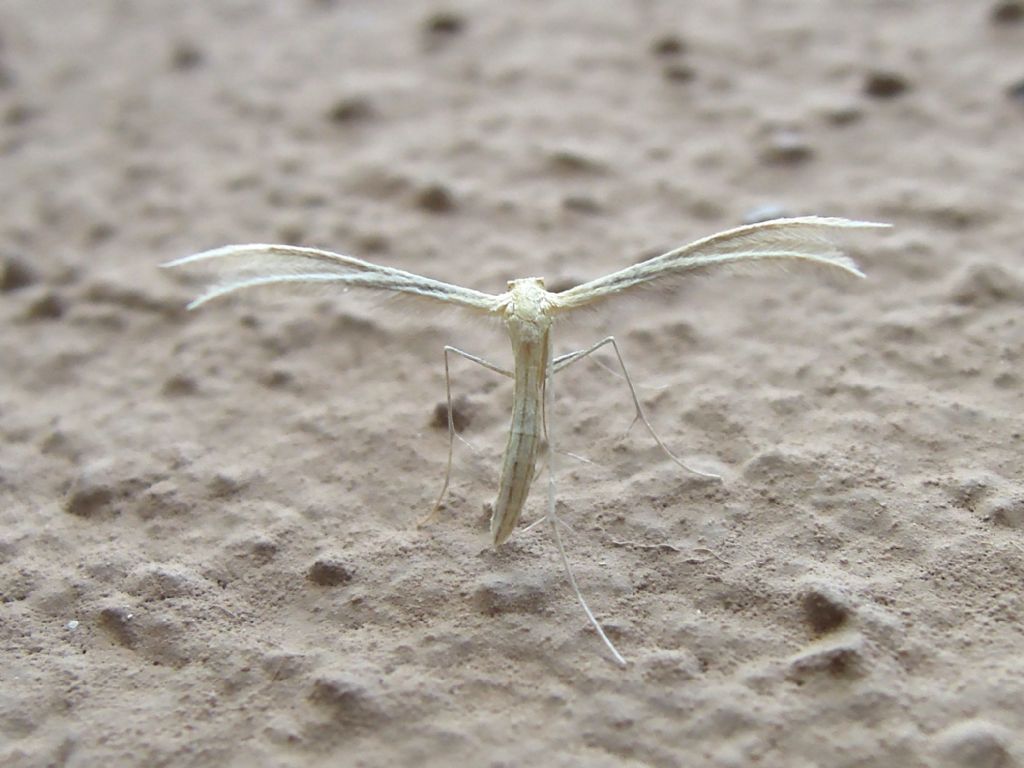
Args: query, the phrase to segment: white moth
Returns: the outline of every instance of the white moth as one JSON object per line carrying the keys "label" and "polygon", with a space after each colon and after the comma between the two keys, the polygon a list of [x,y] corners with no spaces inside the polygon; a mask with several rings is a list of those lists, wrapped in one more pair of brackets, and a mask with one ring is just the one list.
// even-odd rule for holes
{"label": "white moth", "polygon": [[443,488],[429,519],[436,513],[446,495],[451,471],[454,430],[447,354],[457,354],[514,380],[512,415],[499,485],[490,522],[491,539],[496,547],[506,541],[515,530],[533,481],[543,438],[548,438],[545,454],[548,479],[547,516],[568,578],[587,617],[619,664],[626,664],[585,602],[566,557],[555,509],[554,449],[551,431],[554,374],[604,346],[612,345],[632,394],[637,416],[670,459],[689,471],[707,475],[686,465],[668,450],[645,417],[614,337],[605,338],[589,348],[554,357],[552,331],[557,321],[573,311],[624,294],[722,265],[764,261],[802,261],[840,270],[857,277],[864,277],[854,262],[840,252],[829,236],[836,230],[890,226],[886,224],[819,217],[803,217],[776,220],[735,228],[697,241],[613,273],[557,293],[546,291],[543,278],[535,277],[509,281],[507,292],[493,295],[319,249],[281,245],[258,244],[225,246],[173,261],[163,266],[208,265],[220,280],[188,305],[190,309],[242,288],[281,283],[325,283],[395,293],[463,308],[473,313],[498,317],[507,331],[515,358],[512,372],[450,346],[444,347],[449,427],[448,464]]}

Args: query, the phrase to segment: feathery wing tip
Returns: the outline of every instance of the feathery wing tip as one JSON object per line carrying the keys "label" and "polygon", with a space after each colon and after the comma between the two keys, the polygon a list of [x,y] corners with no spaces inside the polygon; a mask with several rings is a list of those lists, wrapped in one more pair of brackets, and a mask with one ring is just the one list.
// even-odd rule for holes
{"label": "feathery wing tip", "polygon": [[159,265],[164,268],[170,268],[179,266],[198,261],[214,258],[221,256],[239,254],[240,252],[249,251],[256,252],[262,249],[275,247],[263,244],[253,244],[249,245],[232,245],[222,246],[177,258]]}

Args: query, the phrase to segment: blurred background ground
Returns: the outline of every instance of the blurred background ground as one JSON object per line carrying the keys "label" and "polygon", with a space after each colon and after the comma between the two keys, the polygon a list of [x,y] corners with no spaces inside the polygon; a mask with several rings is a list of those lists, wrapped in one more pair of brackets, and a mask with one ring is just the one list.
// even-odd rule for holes
{"label": "blurred background ground", "polygon": [[[8,0],[0,8],[0,655],[0,761],[7,765],[298,765],[1011,766],[1024,764],[1024,486],[1020,480],[1024,275],[1024,5],[1008,0],[629,2],[171,2]],[[321,246],[491,292],[529,274],[562,288],[745,220],[812,213],[894,222],[895,229],[849,240],[868,281],[827,280],[802,270],[711,277],[559,328],[559,352],[616,333],[631,366],[661,436],[683,456],[723,468],[724,485],[684,476],[637,430],[622,438],[632,414],[621,381],[590,364],[566,373],[558,388],[559,442],[595,463],[565,463],[559,487],[579,580],[631,666],[615,668],[573,600],[544,528],[521,534],[499,552],[486,548],[484,503],[493,499],[511,389],[484,370],[455,366],[474,452],[458,446],[452,495],[437,525],[414,528],[441,485],[446,441],[433,416],[443,396],[443,344],[506,360],[505,340],[458,315],[416,316],[399,304],[300,291],[234,298],[185,315],[197,283],[156,269],[159,262],[227,242],[279,241]]]}

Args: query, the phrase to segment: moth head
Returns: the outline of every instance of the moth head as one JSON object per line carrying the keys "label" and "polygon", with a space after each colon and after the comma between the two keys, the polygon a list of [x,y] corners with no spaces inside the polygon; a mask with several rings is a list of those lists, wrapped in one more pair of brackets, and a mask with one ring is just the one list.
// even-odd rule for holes
{"label": "moth head", "polygon": [[508,281],[508,291],[505,295],[504,312],[505,320],[510,329],[515,329],[524,340],[532,339],[535,335],[538,339],[550,326],[552,319],[550,312],[551,303],[550,299],[551,295],[544,287],[544,278],[533,277]]}
{"label": "moth head", "polygon": [[543,277],[530,277],[511,280],[507,281],[507,286],[510,293],[518,291],[526,291],[538,289],[545,293],[545,285]]}

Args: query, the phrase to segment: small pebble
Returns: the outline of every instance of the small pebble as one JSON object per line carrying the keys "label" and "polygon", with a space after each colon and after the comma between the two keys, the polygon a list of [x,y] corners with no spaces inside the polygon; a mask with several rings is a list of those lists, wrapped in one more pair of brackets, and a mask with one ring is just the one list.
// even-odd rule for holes
{"label": "small pebble", "polygon": [[135,567],[128,576],[126,590],[130,594],[150,601],[163,600],[197,594],[205,590],[204,580],[191,570],[181,565],[162,563],[145,563]]}
{"label": "small pebble", "polygon": [[277,238],[280,242],[294,244],[304,243],[306,236],[306,230],[302,224],[293,222],[284,224],[277,228]]}
{"label": "small pebble", "polygon": [[48,293],[35,300],[28,308],[25,313],[26,319],[33,320],[55,320],[61,318],[64,314],[66,310],[65,302],[57,294],[51,293]]}
{"label": "small pebble", "polygon": [[37,115],[37,110],[25,103],[14,103],[8,107],[3,117],[4,124],[11,126],[18,126],[26,124]]}
{"label": "small pebble", "polygon": [[202,51],[191,43],[183,42],[178,42],[174,47],[171,53],[170,61],[171,69],[179,71],[184,71],[194,69],[200,66],[203,62],[204,57]]}
{"label": "small pebble", "polygon": [[4,255],[0,260],[0,292],[12,292],[28,286],[36,282],[36,276],[33,270],[21,258],[11,255]]}
{"label": "small pebble", "polygon": [[270,371],[261,378],[261,383],[268,388],[273,389],[280,389],[285,388],[294,383],[295,377],[289,371],[281,369],[275,369]]}
{"label": "small pebble", "polygon": [[581,174],[586,173],[598,173],[607,170],[607,165],[603,161],[580,150],[569,148],[563,148],[551,152],[548,159],[549,166],[557,172]]}
{"label": "small pebble", "polygon": [[954,302],[961,305],[984,308],[1003,302],[1019,303],[1024,300],[1024,280],[1001,265],[987,262],[972,264],[965,268],[957,278],[953,286],[950,296]]}
{"label": "small pebble", "polygon": [[700,661],[692,651],[686,650],[655,650],[638,659],[638,666],[644,678],[651,682],[663,683],[668,680],[677,683],[697,679],[702,675]]}
{"label": "small pebble", "polygon": [[349,583],[353,577],[351,569],[339,560],[332,558],[322,558],[315,561],[307,573],[308,580],[320,586],[339,586]]}
{"label": "small pebble", "polygon": [[263,564],[267,563],[273,559],[277,554],[279,550],[279,545],[275,540],[263,534],[258,533],[237,543],[236,550],[240,556],[253,558],[254,561]]}
{"label": "small pebble", "polygon": [[694,80],[696,76],[696,70],[690,65],[683,63],[673,63],[665,66],[662,73],[664,78],[670,82],[677,83],[685,83]]}
{"label": "small pebble", "polygon": [[1021,0],[1002,0],[994,5],[991,11],[990,18],[993,24],[1015,24],[1024,22],[1024,2]]}
{"label": "small pebble", "polygon": [[[461,433],[471,424],[473,410],[468,398],[464,395],[460,395],[452,400],[452,423],[456,432]],[[448,430],[448,407],[447,402],[440,402],[435,407],[431,423],[434,428]]]}
{"label": "small pebble", "polygon": [[314,704],[330,711],[333,720],[332,729],[343,729],[342,733],[349,733],[353,727],[374,724],[378,725],[389,716],[386,706],[386,691],[383,687],[380,673],[364,662],[356,667],[350,664],[343,666],[341,671],[330,670],[315,676],[308,698]]}
{"label": "small pebble", "polygon": [[145,520],[170,517],[188,513],[193,507],[182,495],[176,483],[169,479],[163,479],[153,484],[140,494],[133,494],[131,501],[132,505],[141,518]]}
{"label": "small pebble", "polygon": [[357,238],[357,243],[360,253],[366,253],[375,254],[386,253],[390,247],[390,242],[387,236],[381,233],[365,233]]}
{"label": "small pebble", "polygon": [[117,228],[112,222],[99,221],[90,226],[86,234],[86,240],[88,244],[95,246],[103,243],[114,237],[117,233]]}
{"label": "small pebble", "polygon": [[999,494],[985,499],[979,506],[979,510],[984,519],[1002,527],[1017,530],[1024,529],[1024,494]]}
{"label": "small pebble", "polygon": [[799,164],[810,160],[814,154],[813,149],[801,132],[785,129],[772,132],[762,153],[762,159],[766,162],[776,164]]}
{"label": "small pebble", "polygon": [[525,576],[512,578],[508,578],[496,573],[481,576],[480,583],[473,595],[473,603],[480,612],[488,616],[494,616],[507,613],[539,613],[547,602],[548,593],[539,580],[528,580]]}
{"label": "small pebble", "polygon": [[1006,93],[1010,99],[1024,104],[1024,79],[1021,79],[1007,88]]}
{"label": "small pebble", "polygon": [[367,98],[360,96],[349,96],[338,99],[327,111],[327,117],[331,122],[341,124],[364,120],[374,115],[374,109],[372,104]]}
{"label": "small pebble", "polygon": [[116,460],[108,457],[94,460],[82,466],[68,484],[63,506],[66,513],[83,518],[109,518],[121,513],[126,500],[135,501],[143,490],[156,482],[155,477],[143,469],[134,458],[126,456]]}
{"label": "small pebble", "polygon": [[994,489],[1002,486],[1005,481],[1002,477],[989,472],[979,471],[971,471],[958,474],[948,483],[946,490],[952,503],[961,508],[974,511],[978,506]]}
{"label": "small pebble", "polygon": [[161,390],[163,394],[170,396],[182,396],[195,394],[198,390],[198,385],[194,379],[186,375],[179,374],[171,377],[165,381]]}
{"label": "small pebble", "polygon": [[858,105],[854,103],[840,103],[827,106],[822,109],[821,113],[826,121],[833,126],[841,127],[853,124],[861,120],[864,115],[863,109]]}
{"label": "small pebble", "polygon": [[432,184],[423,189],[417,194],[415,202],[416,206],[423,210],[435,213],[448,213],[455,209],[455,200],[448,188],[440,184]]}
{"label": "small pebble", "polygon": [[1002,726],[980,719],[975,719],[958,723],[946,729],[937,736],[938,751],[942,761],[941,765],[950,768],[1012,768],[1017,764],[1007,746],[1012,737]]}
{"label": "small pebble", "polygon": [[66,627],[69,631],[73,631],[77,629],[80,624],[79,620],[71,620],[66,623]]}
{"label": "small pebble", "polygon": [[903,76],[895,72],[878,70],[868,73],[865,79],[863,89],[866,94],[872,97],[886,99],[897,97],[905,93],[909,88],[909,83]]}
{"label": "small pebble", "polygon": [[426,32],[432,35],[445,36],[454,36],[464,31],[466,24],[465,19],[460,15],[451,11],[438,11],[427,18],[423,25]]}
{"label": "small pebble", "polygon": [[101,484],[94,484],[84,475],[75,484],[64,503],[64,511],[74,516],[84,518],[92,518],[109,508],[114,498],[113,490],[108,486]]}
{"label": "small pebble", "polygon": [[587,195],[568,195],[562,200],[562,205],[565,210],[577,213],[590,214],[596,214],[602,212],[602,207],[600,203],[592,197]]}
{"label": "small pebble", "polygon": [[136,311],[163,313],[169,311],[176,312],[179,306],[176,302],[158,298],[140,286],[133,285],[129,283],[115,282],[102,280],[91,281],[86,287],[83,297],[86,301],[103,304],[112,304]]}
{"label": "small pebble", "polygon": [[843,596],[836,590],[828,586],[815,586],[805,590],[801,596],[800,601],[804,619],[814,633],[819,635],[832,632],[846,624],[852,614],[852,610]]}
{"label": "small pebble", "polygon": [[652,53],[658,56],[674,56],[685,52],[686,46],[682,39],[675,35],[666,35],[654,41],[651,46]]}
{"label": "small pebble", "polygon": [[864,639],[858,634],[849,634],[835,637],[831,642],[823,641],[792,657],[789,664],[789,677],[800,681],[819,676],[826,676],[842,678],[860,677],[865,673],[867,666],[864,654]]}
{"label": "small pebble", "polygon": [[132,648],[137,644],[137,636],[131,623],[134,616],[128,609],[121,606],[113,606],[102,609],[99,615],[99,624],[110,636],[112,640],[125,647]]}
{"label": "small pebble", "polygon": [[238,493],[251,483],[254,478],[254,473],[243,467],[239,466],[233,467],[229,466],[222,468],[215,472],[208,484],[209,491],[215,498],[231,496]]}

